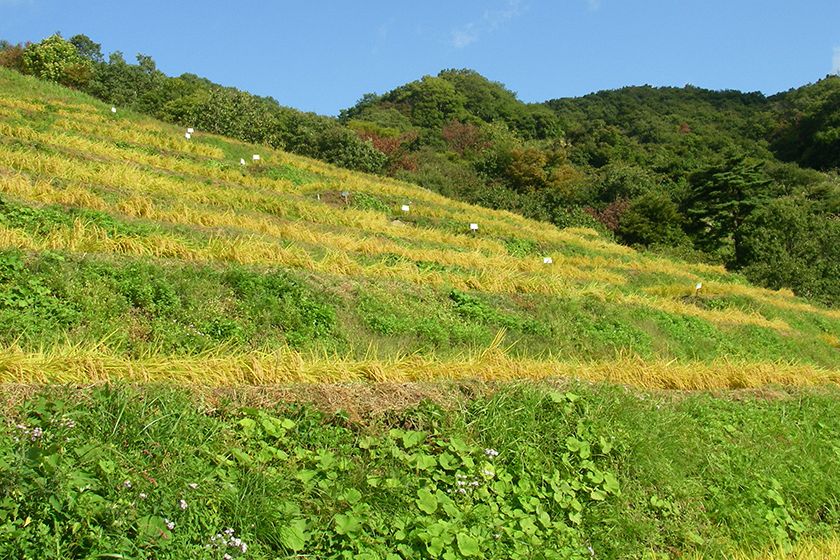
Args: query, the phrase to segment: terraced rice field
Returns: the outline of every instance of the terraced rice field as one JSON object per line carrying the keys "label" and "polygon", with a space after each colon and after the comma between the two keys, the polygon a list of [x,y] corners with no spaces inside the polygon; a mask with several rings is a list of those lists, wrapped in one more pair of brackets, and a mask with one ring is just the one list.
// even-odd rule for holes
{"label": "terraced rice field", "polygon": [[0,380],[14,382],[181,379],[201,383],[270,383],[309,380],[427,380],[439,377],[528,378],[569,375],[654,388],[751,387],[769,383],[816,384],[838,380],[840,314],[782,292],[756,288],[719,267],[671,261],[620,246],[587,229],[561,229],[505,213],[455,202],[410,184],[345,171],[311,160],[198,132],[188,141],[178,128],[109,107],[61,89],[3,71],[0,82],[0,245],[3,249],[0,280],[9,292],[0,306]]}

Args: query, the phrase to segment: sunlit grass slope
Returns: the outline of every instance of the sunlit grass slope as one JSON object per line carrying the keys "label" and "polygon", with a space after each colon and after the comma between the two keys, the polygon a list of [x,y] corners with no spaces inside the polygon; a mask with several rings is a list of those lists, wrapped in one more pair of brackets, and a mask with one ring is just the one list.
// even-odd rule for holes
{"label": "sunlit grass slope", "polygon": [[427,379],[444,376],[497,378],[572,375],[654,387],[696,388],[837,382],[840,365],[840,313],[783,293],[760,289],[718,267],[677,262],[632,251],[585,229],[560,229],[511,214],[459,203],[406,183],[344,171],[312,160],[195,131],[188,140],[184,130],[104,105],[80,94],[0,69],[0,345],[0,380],[17,382],[125,378],[137,380],[173,377],[187,381],[265,383],[306,380]]}

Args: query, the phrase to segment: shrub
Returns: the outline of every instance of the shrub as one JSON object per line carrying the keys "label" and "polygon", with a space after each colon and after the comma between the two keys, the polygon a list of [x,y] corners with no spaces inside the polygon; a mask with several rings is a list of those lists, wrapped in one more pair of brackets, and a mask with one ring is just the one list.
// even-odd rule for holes
{"label": "shrub", "polygon": [[64,85],[78,87],[83,86],[89,82],[93,73],[92,63],[80,55],[74,45],[56,34],[45,39],[39,43],[28,45],[24,50],[22,56],[24,71],[40,78],[58,82]]}

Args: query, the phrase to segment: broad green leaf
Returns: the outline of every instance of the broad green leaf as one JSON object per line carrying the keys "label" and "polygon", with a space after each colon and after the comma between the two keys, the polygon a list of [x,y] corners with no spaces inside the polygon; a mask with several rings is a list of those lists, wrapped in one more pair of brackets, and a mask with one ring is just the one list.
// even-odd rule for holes
{"label": "broad green leaf", "polygon": [[415,453],[412,457],[416,467],[421,470],[428,470],[433,468],[436,466],[437,462],[434,456],[424,453]]}
{"label": "broad green leaf", "polygon": [[438,501],[435,495],[431,493],[427,488],[423,488],[418,491],[418,498],[416,501],[418,508],[422,511],[428,514],[433,514],[437,509],[438,505]]}
{"label": "broad green leaf", "polygon": [[280,538],[282,545],[294,552],[299,552],[303,550],[310,535],[305,531],[307,523],[303,520],[296,520],[280,529]]}
{"label": "broad green leaf", "polygon": [[601,451],[605,455],[610,453],[613,447],[612,443],[611,443],[602,436],[599,439],[599,443]]}
{"label": "broad green leaf", "polygon": [[361,529],[361,522],[355,515],[351,514],[347,515],[343,514],[337,514],[334,519],[336,530],[337,533],[343,535],[350,535],[357,532]]}
{"label": "broad green leaf", "polygon": [[438,557],[442,552],[445,545],[444,540],[439,537],[433,537],[426,544],[428,552],[434,557]]}
{"label": "broad green leaf", "polygon": [[604,474],[604,483],[603,487],[606,492],[618,495],[620,494],[620,487],[618,481],[615,476],[611,473],[608,472]]}
{"label": "broad green leaf", "polygon": [[538,518],[539,522],[544,526],[542,527],[549,528],[551,525],[551,519],[548,513],[544,511],[540,513]]}
{"label": "broad green leaf", "polygon": [[413,431],[407,431],[403,433],[402,438],[403,447],[408,448],[413,447],[421,443],[425,440],[426,436],[425,432]]}
{"label": "broad green leaf", "polygon": [[308,483],[317,475],[317,471],[311,470],[299,470],[295,476],[299,480],[304,483]]}
{"label": "broad green leaf", "polygon": [[606,499],[607,495],[605,492],[599,489],[593,489],[590,493],[591,500],[592,499],[598,501],[602,501]]}
{"label": "broad green leaf", "polygon": [[451,449],[459,454],[467,454],[472,450],[462,439],[458,438],[451,438],[450,443]]}
{"label": "broad green leaf", "polygon": [[438,457],[438,461],[441,466],[446,470],[453,470],[458,467],[458,462],[457,458],[448,452],[444,452]]}
{"label": "broad green leaf", "polygon": [[352,505],[357,503],[361,500],[362,496],[361,492],[354,488],[350,488],[345,491],[342,496],[343,500],[347,502]]}
{"label": "broad green leaf", "polygon": [[456,536],[458,548],[461,554],[466,557],[475,556],[481,553],[478,541],[470,535],[466,533],[460,532]]}

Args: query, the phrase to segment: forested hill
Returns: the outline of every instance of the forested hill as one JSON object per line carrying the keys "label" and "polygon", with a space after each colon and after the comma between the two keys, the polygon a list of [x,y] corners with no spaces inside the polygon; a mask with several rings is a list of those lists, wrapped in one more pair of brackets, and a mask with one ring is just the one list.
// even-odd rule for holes
{"label": "forested hill", "polygon": [[405,84],[381,95],[369,93],[335,119],[280,106],[275,100],[220,86],[193,75],[166,77],[149,56],[137,55],[137,64],[128,64],[121,53],[112,53],[106,63],[98,44],[82,34],[67,41],[56,35],[30,46],[0,45],[0,65],[75,87],[106,101],[172,122],[313,157],[351,169],[401,178],[454,198],[565,226],[593,226],[622,243],[692,261],[719,263],[746,275],[752,282],[775,289],[785,287],[829,306],[840,303],[840,186],[840,77],[835,76],[777,95],[684,88],[631,87],[538,104],[523,104],[511,90],[470,70],[449,70]]}
{"label": "forested hill", "polygon": [[[825,171],[840,168],[840,76],[829,76],[817,82],[769,97],[759,92],[745,93],[733,90],[715,91],[689,86],[683,88],[636,86],[595,93],[578,98],[555,99],[545,103],[559,116],[561,128],[576,147],[575,154],[578,163],[600,167],[614,160],[630,160],[647,165],[663,173],[675,173],[670,164],[689,171],[723,150],[735,150],[762,159],[778,159]],[[673,155],[681,155],[688,159],[679,162]]]}
{"label": "forested hill", "polygon": [[558,99],[546,102],[558,117],[567,139],[573,147],[572,158],[577,164],[599,168],[616,161],[643,165],[654,171],[674,177],[683,176],[694,170],[705,161],[726,150],[736,150],[754,157],[768,159],[772,157],[767,140],[777,123],[768,109],[769,101],[763,94],[732,91],[714,91],[688,86],[683,88],[635,86],[590,94],[584,97]]}
{"label": "forested hill", "polygon": [[746,274],[752,281],[774,288],[787,286],[804,295],[835,305],[840,297],[832,279],[840,275],[840,184],[836,170],[840,160],[840,77],[834,76],[776,96],[734,91],[712,91],[690,86],[679,88],[630,87],[536,105],[522,103],[505,87],[468,70],[450,70],[405,85],[383,95],[368,95],[342,114],[341,120],[389,156],[388,172],[446,194],[491,207],[504,208],[560,225],[592,224],[605,229],[625,244],[650,248],[688,259],[723,263]]}

